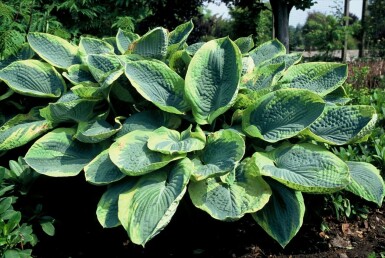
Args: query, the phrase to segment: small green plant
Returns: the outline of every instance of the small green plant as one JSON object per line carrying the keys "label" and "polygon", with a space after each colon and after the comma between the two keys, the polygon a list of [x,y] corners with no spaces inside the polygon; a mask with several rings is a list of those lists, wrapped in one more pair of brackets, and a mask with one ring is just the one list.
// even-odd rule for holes
{"label": "small green plant", "polygon": [[52,236],[54,233],[53,218],[48,216],[42,216],[42,206],[38,205],[35,210],[36,213],[27,218],[21,212],[14,209],[14,206],[17,205],[18,196],[27,194],[30,188],[39,175],[36,172],[32,171],[22,158],[17,161],[12,160],[9,162],[10,168],[9,170],[3,167],[0,167],[0,257],[10,258],[13,257],[31,257],[32,249],[30,248],[37,244],[38,240],[36,236],[33,232],[33,225],[36,221],[42,227],[43,231]]}
{"label": "small green plant", "polygon": [[347,76],[347,68],[345,64],[318,62],[301,64],[301,54],[287,54],[283,45],[275,39],[254,48],[251,37],[238,38],[234,41],[227,37],[212,40],[206,43],[186,44],[187,37],[193,29],[193,22],[186,22],[170,32],[159,26],[142,36],[119,29],[115,39],[104,40],[91,37],[81,37],[79,45],[74,45],[58,37],[43,33],[30,33],[27,41],[37,56],[12,63],[0,71],[0,80],[10,93],[2,99],[3,106],[20,103],[24,113],[8,114],[0,131],[0,150],[6,151],[26,145],[29,149],[25,155],[25,162],[40,174],[57,177],[75,176],[84,171],[85,179],[93,185],[109,185],[97,208],[97,217],[103,227],[123,226],[132,242],[143,246],[169,223],[180,202],[188,196],[196,207],[205,211],[217,220],[235,221],[249,213],[263,229],[284,248],[301,227],[305,211],[303,193],[329,194],[345,189],[381,206],[384,195],[384,183],[375,166],[361,162],[345,162],[326,149],[324,145],[342,145],[361,140],[368,135],[376,122],[377,116],[373,107],[361,105],[346,105],[346,96],[342,86]]}

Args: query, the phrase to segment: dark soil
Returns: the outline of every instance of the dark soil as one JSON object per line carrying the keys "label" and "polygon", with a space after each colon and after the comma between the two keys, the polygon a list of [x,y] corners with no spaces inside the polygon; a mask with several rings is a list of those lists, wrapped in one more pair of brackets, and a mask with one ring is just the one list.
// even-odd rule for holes
{"label": "dark soil", "polygon": [[[193,207],[188,198],[184,198],[169,225],[143,248],[130,242],[123,228],[103,229],[97,221],[95,213],[97,203],[105,188],[86,184],[82,176],[72,178],[42,178],[34,188],[40,196],[39,202],[43,204],[43,209],[47,214],[55,218],[56,233],[54,237],[50,237],[43,234],[36,229],[40,241],[33,249],[33,255],[38,258],[87,257],[132,257],[139,258],[150,257],[213,258],[240,257],[244,258],[265,257],[337,257],[341,258],[350,257],[381,257],[380,253],[385,252],[385,211],[384,206],[380,209],[370,206],[371,211],[366,219],[356,217],[337,221],[331,210],[325,209],[323,196],[304,196],[307,203],[307,209],[304,223],[300,231],[288,245],[283,249],[258,226],[249,215],[236,222],[223,222],[215,220],[205,213]],[[331,229],[322,233],[320,226],[322,221]]]}

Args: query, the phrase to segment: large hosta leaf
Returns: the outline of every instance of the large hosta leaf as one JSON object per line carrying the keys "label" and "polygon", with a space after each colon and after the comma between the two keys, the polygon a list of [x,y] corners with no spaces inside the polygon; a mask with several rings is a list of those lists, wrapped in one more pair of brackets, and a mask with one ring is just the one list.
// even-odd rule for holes
{"label": "large hosta leaf", "polygon": [[0,80],[3,80],[11,89],[20,94],[23,95],[38,97],[60,97],[60,95],[66,91],[66,84],[61,76],[51,65],[35,60],[24,60],[14,62],[0,71]]}
{"label": "large hosta leaf", "polygon": [[124,173],[128,175],[135,176],[142,175],[153,171],[163,167],[172,161],[183,158],[186,155],[166,155],[159,152],[151,151],[147,146],[147,142],[152,133],[147,131],[140,131],[136,130],[125,135],[117,139],[117,141],[111,145],[109,153],[112,162]]}
{"label": "large hosta leaf", "polygon": [[71,128],[59,128],[48,133],[36,141],[30,148],[25,156],[26,163],[37,172],[46,175],[56,177],[76,176],[89,162],[103,150],[104,146],[101,144],[85,144],[73,139],[76,130]]}
{"label": "large hosta leaf", "polygon": [[302,225],[305,211],[305,206],[303,197],[301,192],[293,190],[271,179],[267,180],[272,190],[272,195],[268,203],[263,208],[263,209],[252,214],[252,216],[259,225],[273,238],[284,248],[297,233]]}
{"label": "large hosta leaf", "polygon": [[136,244],[144,245],[157,234],[169,223],[177,208],[180,201],[185,194],[187,185],[190,177],[191,161],[187,158],[180,161],[175,165],[166,167],[155,173],[141,177],[135,187],[124,193],[120,194],[118,203],[119,209],[118,214],[120,222],[126,230],[132,242]]}
{"label": "large hosta leaf", "polygon": [[213,40],[202,46],[196,53],[192,59],[188,68],[186,76],[186,95],[192,106],[193,114],[197,123],[202,124],[212,123],[214,119],[228,110],[235,100],[238,90],[238,86],[240,79],[242,68],[242,64],[241,53],[235,43],[228,38],[220,38],[222,39]]}
{"label": "large hosta leaf", "polygon": [[154,151],[157,151],[166,154],[182,154],[203,149],[205,146],[206,141],[206,137],[203,131],[198,127],[196,132],[191,132],[192,124],[188,129],[180,133],[178,131],[169,129],[165,127],[162,127],[154,131],[154,133],[149,137],[148,144],[148,148]]}
{"label": "large hosta leaf", "polygon": [[87,122],[80,122],[78,125],[77,133],[74,137],[80,141],[82,142],[89,143],[95,143],[100,142],[109,138],[118,132],[122,127],[122,125],[119,119],[119,117],[115,119],[116,124],[117,125],[113,126],[104,120],[99,120]]}
{"label": "large hosta leaf", "polygon": [[318,141],[320,141],[335,145],[341,145],[349,143],[361,138],[368,134],[373,128],[377,120],[377,115],[374,108],[371,106],[351,106],[328,106],[325,111],[308,129],[307,134],[308,134]]}
{"label": "large hosta leaf", "polygon": [[169,47],[168,45],[169,50],[172,49],[175,51],[180,49],[185,43],[189,35],[192,31],[194,27],[194,26],[191,20],[178,26],[172,31],[170,32],[168,41]]}
{"label": "large hosta leaf", "polygon": [[277,76],[283,71],[285,67],[285,63],[281,63],[277,64],[273,64],[265,66],[261,68],[258,67],[253,70],[253,72],[249,73],[242,77],[241,86],[243,88],[249,89],[250,90],[257,91],[270,88],[277,80]]}
{"label": "large hosta leaf", "polygon": [[115,55],[99,54],[92,54],[87,56],[87,61],[88,67],[93,76],[98,83],[110,85],[121,76],[123,72],[121,64],[119,59]]}
{"label": "large hosta leaf", "polygon": [[352,183],[347,186],[345,189],[359,196],[364,199],[369,201],[374,202],[379,206],[381,206],[385,193],[385,188],[384,181],[378,169],[369,163],[348,161],[347,164],[349,167],[352,179]]}
{"label": "large hosta leaf", "polygon": [[124,175],[112,162],[109,156],[109,150],[107,149],[102,152],[98,155],[88,164],[84,168],[85,175],[86,181],[96,185],[102,185],[107,184],[118,181],[127,175]]}
{"label": "large hosta leaf", "polygon": [[27,38],[30,45],[35,52],[42,58],[49,63],[56,67],[62,68],[66,69],[72,65],[81,63],[81,59],[78,53],[78,48],[60,37],[45,33],[34,32],[28,34]]}
{"label": "large hosta leaf", "polygon": [[252,36],[247,36],[249,37],[241,37],[237,39],[234,41],[237,46],[238,46],[242,54],[247,54],[254,46],[254,42]]}
{"label": "large hosta leaf", "polygon": [[93,54],[113,54],[114,50],[113,46],[106,42],[102,40],[95,38],[85,37],[81,37],[79,45],[79,50],[82,54],[86,55]]}
{"label": "large hosta leaf", "polygon": [[347,77],[347,64],[324,62],[312,62],[310,63],[305,63],[296,65],[289,68],[283,76],[278,83],[277,87],[282,88],[292,88],[307,89],[312,91],[322,96],[324,96],[333,91],[339,87],[343,84]]}
{"label": "large hosta leaf", "polygon": [[9,150],[23,145],[40,136],[40,135],[53,128],[53,124],[50,122],[44,119],[39,115],[39,111],[37,109],[33,109],[27,114],[21,114],[17,115],[8,121],[0,127],[0,151]]}
{"label": "large hosta leaf", "polygon": [[247,170],[246,161],[240,164],[237,168],[232,170],[229,174],[221,177],[213,178],[209,178],[205,180],[197,182],[191,182],[188,190],[191,199],[194,205],[210,214],[213,218],[226,221],[230,221],[238,219],[244,216],[245,213],[251,213],[259,210],[268,202],[271,192],[269,185],[259,176],[254,175]]}
{"label": "large hosta leaf", "polygon": [[242,126],[244,131],[251,136],[260,138],[269,142],[275,142],[295,136],[304,130],[318,118],[323,112],[325,104],[322,98],[316,94],[307,90],[297,89],[285,89],[272,92],[262,97],[246,109],[243,115]]}
{"label": "large hosta leaf", "polygon": [[149,110],[137,113],[136,113],[126,119],[122,124],[123,128],[117,133],[116,137],[120,137],[128,133],[136,130],[147,131],[152,131],[159,128],[163,126],[171,129],[175,129],[179,127],[181,123],[181,119],[176,115],[164,112],[160,110]]}
{"label": "large hosta leaf", "polygon": [[275,39],[264,43],[260,45],[256,48],[250,51],[249,54],[253,60],[255,64],[255,66],[259,66],[260,65],[264,62],[277,56],[286,54],[286,50],[283,44],[278,41],[278,40]]}
{"label": "large hosta leaf", "polygon": [[116,36],[116,42],[120,53],[123,54],[128,51],[131,45],[135,40],[139,39],[139,35],[138,35],[134,33],[125,31],[119,28],[119,29]]}
{"label": "large hosta leaf", "polygon": [[195,167],[192,175],[194,179],[198,181],[206,178],[224,174],[234,169],[236,165],[242,158],[245,153],[245,142],[240,134],[234,130],[230,129],[226,129],[208,135],[206,146],[200,154],[200,157],[193,160]]}
{"label": "large hosta leaf", "polygon": [[184,80],[177,73],[172,70],[164,63],[147,60],[141,60],[143,61],[128,62],[126,63],[125,74],[132,84],[143,97],[153,103],[162,110],[172,113],[181,114],[189,110],[190,108],[184,96]]}
{"label": "large hosta leaf", "polygon": [[351,179],[348,166],[338,157],[322,147],[316,145],[304,143],[295,145],[287,144],[267,153],[256,152],[252,157],[250,164],[255,167],[255,171],[259,171],[260,175],[268,176],[280,182],[293,189],[304,192],[319,193],[331,193],[342,189],[348,185]]}
{"label": "large hosta leaf", "polygon": [[55,123],[66,122],[73,122],[71,121],[80,122],[85,122],[90,120],[96,115],[94,112],[94,107],[98,102],[95,100],[91,100],[81,99],[72,92],[69,92],[64,95],[55,103],[50,103],[47,107],[40,109],[40,115],[50,121]]}
{"label": "large hosta leaf", "polygon": [[108,188],[99,201],[97,205],[96,215],[99,222],[104,228],[112,228],[121,225],[118,216],[118,207],[119,195],[133,189],[133,188],[137,182],[136,178],[131,177],[129,180],[125,180],[121,182],[114,184],[110,184]]}
{"label": "large hosta leaf", "polygon": [[284,63],[286,69],[299,62],[301,62],[300,61],[302,57],[302,53],[293,53],[289,54],[279,55],[271,59],[269,59],[262,63],[261,66],[262,67],[274,64],[280,64]]}
{"label": "large hosta leaf", "polygon": [[141,56],[146,57],[157,59],[162,59],[166,56],[167,52],[168,40],[168,33],[166,29],[158,27],[148,32],[139,39],[132,44],[130,48],[131,48],[133,54],[137,54]]}
{"label": "large hosta leaf", "polygon": [[76,85],[82,83],[95,83],[97,82],[91,73],[87,65],[83,65],[75,64],[77,65],[73,65],[68,68],[68,73],[66,72],[63,73],[63,76],[67,79],[73,84]]}

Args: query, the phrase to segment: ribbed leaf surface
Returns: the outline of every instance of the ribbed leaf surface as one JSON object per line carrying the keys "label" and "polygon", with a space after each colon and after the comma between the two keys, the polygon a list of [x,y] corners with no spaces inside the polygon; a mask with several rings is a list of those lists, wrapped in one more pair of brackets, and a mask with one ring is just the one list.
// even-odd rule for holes
{"label": "ribbed leaf surface", "polygon": [[103,150],[104,146],[97,144],[90,145],[79,142],[72,139],[75,133],[75,129],[69,128],[59,128],[48,133],[36,141],[30,148],[25,156],[25,160],[28,165],[38,173],[54,177],[61,177],[74,176],[78,175],[83,168],[95,157]]}
{"label": "ribbed leaf surface", "polygon": [[168,33],[166,29],[159,27],[148,32],[140,38],[134,42],[131,46],[132,53],[140,55],[140,56],[152,58],[161,60],[166,57],[167,52],[168,40]]}
{"label": "ribbed leaf surface", "polygon": [[385,188],[384,181],[378,169],[369,163],[348,161],[347,164],[349,167],[352,179],[352,183],[347,186],[345,189],[359,196],[364,199],[375,203],[379,206],[383,205],[382,204],[385,193]]}
{"label": "ribbed leaf surface", "polygon": [[214,218],[219,220],[230,221],[236,220],[242,217],[247,213],[251,213],[261,209],[268,202],[271,192],[269,185],[263,180],[261,176],[255,176],[247,170],[245,161],[236,168],[232,170],[228,175],[223,176],[220,178],[210,178],[197,182],[191,182],[188,189],[190,197],[194,205],[210,214]]}
{"label": "ribbed leaf surface", "polygon": [[220,38],[222,39],[213,40],[202,46],[196,53],[192,59],[188,68],[186,76],[186,96],[190,102],[195,119],[198,124],[211,124],[215,118],[227,111],[231,106],[235,100],[237,94],[242,68],[242,63],[241,54],[235,43],[228,38]]}
{"label": "ribbed leaf surface", "polygon": [[334,145],[341,145],[349,143],[359,139],[370,133],[374,127],[377,120],[377,115],[374,108],[371,106],[351,106],[328,106],[325,111],[309,128],[308,134],[318,141],[326,142],[326,143]]}
{"label": "ribbed leaf surface", "polygon": [[172,70],[164,63],[146,60],[141,61],[131,62],[126,62],[125,74],[132,84],[143,97],[153,103],[162,110],[172,113],[181,114],[190,109],[184,95],[184,80],[177,73]]}
{"label": "ribbed leaf surface", "polygon": [[323,112],[325,104],[320,96],[307,90],[293,89],[285,89],[272,92],[263,96],[247,108],[243,114],[242,126],[244,131],[251,136],[259,138],[269,142],[274,142],[293,137],[297,135],[315,121]]}
{"label": "ribbed leaf surface", "polygon": [[186,155],[167,155],[157,152],[151,151],[147,146],[147,142],[152,133],[147,131],[133,131],[117,139],[116,142],[111,145],[109,152],[110,157],[113,163],[124,173],[128,175],[135,176],[142,175],[156,170],[165,166],[172,161],[183,158]]}
{"label": "ribbed leaf surface", "polygon": [[160,170],[155,173],[141,177],[135,187],[124,193],[120,194],[118,203],[119,207],[118,217],[121,223],[126,230],[132,242],[143,246],[156,235],[169,223],[177,208],[179,203],[186,191],[186,187],[189,181],[191,164],[190,160],[186,158],[176,163],[176,166],[169,166]]}
{"label": "ribbed leaf surface", "polygon": [[198,127],[196,132],[191,131],[192,127],[191,125],[188,129],[180,133],[178,131],[169,129],[165,127],[162,127],[154,131],[152,135],[149,138],[147,145],[149,149],[166,154],[182,154],[194,151],[201,150],[205,147],[206,138],[204,132]]}
{"label": "ribbed leaf surface", "polygon": [[35,60],[24,60],[14,62],[0,71],[0,80],[3,80],[11,89],[20,94],[23,95],[38,97],[51,98],[60,97],[66,90],[66,84],[61,76],[51,65]]}
{"label": "ribbed leaf surface", "polygon": [[290,88],[307,89],[316,93],[322,96],[324,96],[333,91],[339,87],[343,84],[347,77],[347,64],[324,62],[312,62],[310,63],[305,63],[296,65],[290,67],[280,80],[277,85],[277,87],[282,88]]}
{"label": "ribbed leaf surface", "polygon": [[116,37],[116,42],[120,53],[123,54],[128,51],[132,43],[136,40],[140,38],[139,35],[136,34],[131,32],[127,32],[119,28]]}
{"label": "ribbed leaf surface", "polygon": [[256,166],[255,170],[260,172],[262,175],[271,177],[291,188],[297,190],[304,192],[319,193],[331,193],[343,189],[349,184],[351,179],[348,167],[344,162],[335,155],[320,146],[304,143],[305,144],[288,145],[282,146],[269,153],[261,153],[257,152],[253,155],[251,164]]}
{"label": "ribbed leaf surface", "polygon": [[79,50],[82,54],[86,55],[93,54],[114,54],[114,50],[113,46],[106,42],[100,39],[87,37],[81,37],[79,45]]}
{"label": "ribbed leaf surface", "polygon": [[256,67],[260,65],[267,60],[271,59],[277,56],[286,54],[286,50],[283,44],[277,40],[275,39],[270,41],[269,41],[262,44],[257,47],[249,52],[249,54],[253,60]]}
{"label": "ribbed leaf surface", "polygon": [[171,129],[175,129],[179,127],[181,123],[181,119],[177,116],[173,114],[167,113],[160,110],[148,110],[134,114],[126,119],[122,124],[123,128],[117,133],[116,138],[120,137],[128,133],[136,130],[145,131],[152,131],[159,128],[163,126]]}
{"label": "ribbed leaf surface", "polygon": [[72,65],[81,63],[80,57],[78,53],[78,47],[71,44],[65,40],[57,36],[45,33],[33,32],[28,34],[27,38],[30,45],[35,52],[43,59],[52,65],[61,68],[66,69]]}
{"label": "ribbed leaf surface", "polygon": [[245,153],[245,142],[240,134],[235,131],[230,129],[226,129],[208,135],[206,145],[200,154],[198,158],[193,160],[195,167],[192,175],[194,180],[198,181],[210,177],[221,175],[233,170],[238,162],[240,161]]}

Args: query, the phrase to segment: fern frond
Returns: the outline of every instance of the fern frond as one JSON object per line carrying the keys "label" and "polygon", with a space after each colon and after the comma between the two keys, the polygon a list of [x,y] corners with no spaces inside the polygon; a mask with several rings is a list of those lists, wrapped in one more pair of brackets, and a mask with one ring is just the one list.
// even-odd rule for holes
{"label": "fern frond", "polygon": [[8,57],[17,53],[25,41],[25,36],[21,33],[15,30],[7,30],[3,31],[0,31],[0,59],[3,59]]}
{"label": "fern frond", "polygon": [[133,32],[135,29],[135,22],[134,18],[133,18],[129,16],[125,16],[121,17],[117,17],[117,21],[113,24],[112,24],[111,28],[115,28],[113,27],[124,29],[122,30]]}
{"label": "fern frond", "polygon": [[11,23],[12,22],[14,18],[14,14],[16,13],[15,9],[10,6],[5,4],[6,3],[0,2],[0,20],[2,25]]}

